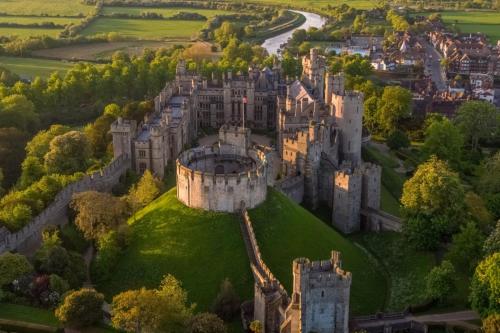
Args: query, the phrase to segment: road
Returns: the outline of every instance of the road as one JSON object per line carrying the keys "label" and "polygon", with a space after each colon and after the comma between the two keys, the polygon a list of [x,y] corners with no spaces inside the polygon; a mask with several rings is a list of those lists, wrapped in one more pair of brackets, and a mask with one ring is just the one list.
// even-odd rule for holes
{"label": "road", "polygon": [[430,74],[433,82],[435,83],[437,90],[442,91],[446,90],[447,88],[446,78],[444,76],[442,71],[440,62],[442,57],[439,53],[433,46],[430,42],[425,41],[424,43],[426,50],[426,65],[425,69],[426,73]]}
{"label": "road", "polygon": [[480,318],[476,312],[472,311],[460,311],[456,312],[438,314],[415,316],[414,319],[420,322],[430,323],[433,322],[453,322],[462,321],[475,320]]}

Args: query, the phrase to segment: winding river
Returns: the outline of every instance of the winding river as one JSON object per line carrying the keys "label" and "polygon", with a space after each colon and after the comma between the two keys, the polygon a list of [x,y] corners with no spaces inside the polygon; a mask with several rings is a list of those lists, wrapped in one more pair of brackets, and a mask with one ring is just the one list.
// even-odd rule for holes
{"label": "winding river", "polygon": [[326,19],[317,14],[314,13],[292,10],[291,11],[301,14],[305,16],[306,20],[302,25],[297,28],[291,30],[271,38],[267,39],[262,45],[268,52],[270,54],[278,54],[278,50],[280,49],[280,46],[288,41],[288,39],[292,37],[294,31],[299,29],[303,29],[307,30],[311,27],[320,28],[324,26],[326,22]]}

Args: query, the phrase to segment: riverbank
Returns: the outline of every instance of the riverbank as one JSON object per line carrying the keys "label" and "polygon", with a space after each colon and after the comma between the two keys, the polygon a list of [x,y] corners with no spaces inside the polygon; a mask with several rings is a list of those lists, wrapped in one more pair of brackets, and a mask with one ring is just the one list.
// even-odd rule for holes
{"label": "riverbank", "polygon": [[290,11],[304,15],[305,19],[304,23],[294,29],[289,30],[283,33],[273,37],[269,38],[262,43],[262,47],[266,49],[269,54],[278,54],[280,49],[282,45],[286,43],[296,30],[301,29],[307,30],[312,27],[320,29],[327,23],[327,19],[319,15],[314,13],[301,11],[292,10]]}

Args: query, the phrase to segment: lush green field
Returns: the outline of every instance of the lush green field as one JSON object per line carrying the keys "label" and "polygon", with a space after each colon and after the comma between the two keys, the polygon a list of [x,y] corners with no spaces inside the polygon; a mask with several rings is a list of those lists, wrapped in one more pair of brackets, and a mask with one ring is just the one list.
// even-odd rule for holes
{"label": "lush green field", "polygon": [[44,35],[52,37],[57,37],[59,33],[63,30],[61,29],[30,28],[18,28],[4,27],[0,27],[0,36],[5,36],[9,37],[14,36],[22,37],[39,36],[44,36]]}
{"label": "lush green field", "polygon": [[373,8],[377,4],[377,0],[315,0],[317,1],[311,0],[252,0],[248,1],[238,0],[232,0],[235,2],[251,2],[256,3],[275,4],[292,7],[299,8],[309,8],[320,9],[327,6],[327,5],[336,6],[343,4],[348,4],[349,6],[361,9],[368,9]]}
{"label": "lush green field", "polygon": [[386,281],[381,271],[373,261],[358,247],[321,221],[311,213],[302,207],[289,200],[286,196],[271,189],[268,193],[268,199],[264,204],[249,212],[252,220],[257,238],[265,261],[273,272],[283,284],[290,294],[292,290],[292,261],[299,257],[306,257],[312,260],[328,260],[332,250],[338,250],[342,252],[344,268],[353,273],[353,282],[351,290],[351,311],[353,315],[357,315],[375,313],[383,308],[386,296]]}
{"label": "lush green field", "polygon": [[[484,33],[491,39],[493,43],[500,39],[500,12],[488,11],[490,12],[480,11],[444,11],[439,13],[441,14],[444,22],[447,24],[456,24],[462,33],[475,33],[479,32]],[[426,12],[424,13],[418,13],[414,15],[429,15],[430,13]]]}
{"label": "lush green field", "polygon": [[253,281],[237,215],[219,214],[188,208],[177,200],[175,187],[137,214],[137,222],[131,217],[132,238],[130,246],[123,253],[114,272],[114,280],[97,288],[110,298],[121,291],[144,286],[151,288],[157,287],[163,276],[169,273],[182,281],[183,285],[188,292],[190,301],[198,303],[198,310],[207,310],[213,302],[221,282],[227,277],[231,280],[241,298],[251,299],[253,291]]}
{"label": "lush green field", "polygon": [[8,23],[27,24],[31,24],[38,23],[38,24],[46,22],[52,22],[56,24],[66,25],[72,23],[77,24],[82,20],[79,18],[57,17],[46,17],[24,16],[0,16],[0,23]]}
{"label": "lush green field", "polygon": [[12,304],[0,303],[0,319],[6,319],[46,325],[49,326],[57,326],[58,322],[54,315],[53,311],[49,310],[19,305]]}
{"label": "lush green field", "polygon": [[40,15],[44,14],[52,16],[62,15],[69,16],[76,16],[82,14],[84,15],[92,11],[95,7],[82,4],[82,1],[78,0],[52,0],[48,1],[36,0],[0,0],[0,11],[13,15]]}
{"label": "lush green field", "polygon": [[115,13],[122,13],[135,15],[139,15],[144,12],[152,12],[163,15],[164,18],[172,17],[174,15],[180,12],[198,13],[208,18],[210,18],[216,15],[230,14],[235,12],[213,9],[203,9],[184,7],[157,8],[151,7],[119,7],[107,6],[103,8],[102,15],[109,15]]}
{"label": "lush green field", "polygon": [[393,232],[385,232],[381,233],[370,233],[353,236],[352,239],[359,243],[373,254],[383,266],[390,279],[389,297],[386,310],[391,311],[402,311],[406,306],[420,304],[426,300],[425,291],[425,277],[435,264],[435,259],[431,253],[421,252],[414,251],[411,247],[407,246],[401,234]]}
{"label": "lush green field", "polygon": [[92,35],[102,33],[116,32],[125,35],[145,39],[190,38],[197,35],[206,22],[202,21],[168,20],[150,20],[126,19],[104,18],[99,18],[87,28],[83,31],[83,35]]}
{"label": "lush green field", "polygon": [[47,77],[53,72],[56,71],[63,73],[73,66],[73,64],[69,62],[60,61],[56,60],[49,60],[33,58],[28,58],[10,57],[0,56],[0,66],[8,69],[24,78],[32,78],[36,76]]}

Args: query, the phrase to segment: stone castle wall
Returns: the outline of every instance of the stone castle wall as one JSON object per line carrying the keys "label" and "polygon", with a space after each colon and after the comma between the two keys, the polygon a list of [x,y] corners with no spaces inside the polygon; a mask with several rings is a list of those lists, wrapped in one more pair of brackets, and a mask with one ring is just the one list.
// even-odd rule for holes
{"label": "stone castle wall", "polygon": [[292,200],[297,203],[302,203],[304,196],[304,175],[299,176],[286,178],[282,180],[276,181],[275,188],[284,194]]}
{"label": "stone castle wall", "polygon": [[[215,211],[235,212],[240,210],[243,202],[246,207],[253,208],[265,200],[267,193],[267,172],[265,162],[261,159],[263,154],[253,150],[248,150],[248,157],[244,148],[240,148],[233,146],[224,145],[217,147],[200,147],[189,150],[181,154],[177,161],[177,196],[179,200],[189,207]],[[237,160],[249,157],[256,162],[256,166],[250,171],[235,173],[218,174],[194,170],[188,167],[189,163],[197,158],[216,158],[221,157]]]}
{"label": "stone castle wall", "polygon": [[127,155],[122,155],[114,160],[104,169],[85,176],[78,181],[70,184],[58,193],[52,203],[27,225],[17,232],[11,233],[4,228],[0,228],[0,254],[9,251],[16,251],[23,252],[23,248],[41,243],[41,234],[44,228],[49,225],[58,225],[66,223],[66,219],[67,207],[75,193],[93,190],[100,191],[109,191],[114,185],[118,183],[120,176],[126,172],[130,167],[130,160]]}

